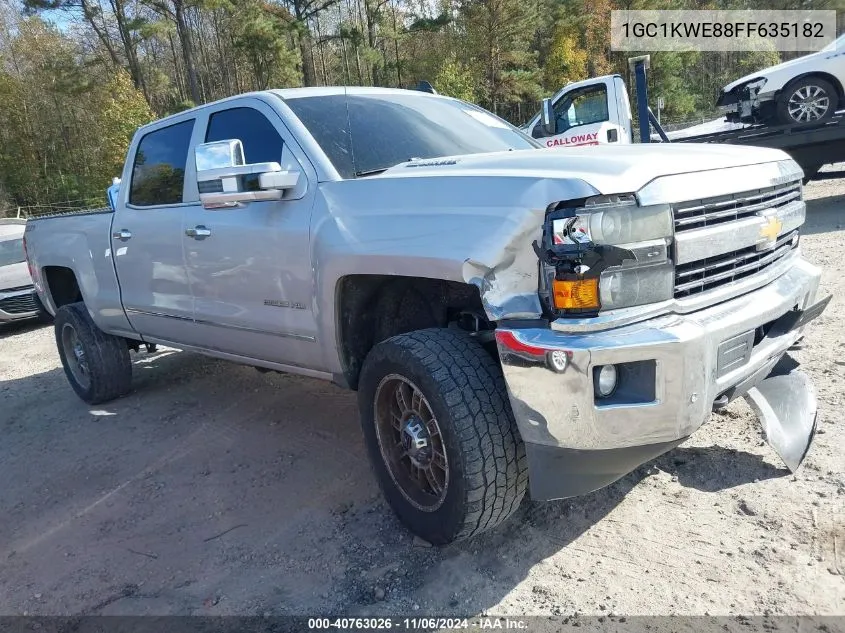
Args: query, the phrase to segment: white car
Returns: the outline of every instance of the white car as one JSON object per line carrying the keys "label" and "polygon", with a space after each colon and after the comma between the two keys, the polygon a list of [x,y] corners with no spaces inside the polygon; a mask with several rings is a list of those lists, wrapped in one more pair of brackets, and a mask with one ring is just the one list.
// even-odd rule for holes
{"label": "white car", "polygon": [[26,221],[15,219],[0,219],[0,324],[13,321],[42,317],[46,315],[38,298],[27,266],[23,242]]}
{"label": "white car", "polygon": [[830,118],[838,109],[845,108],[845,33],[821,51],[785,62],[743,77],[724,87],[717,102],[726,112],[728,121],[750,123],[806,124]]}

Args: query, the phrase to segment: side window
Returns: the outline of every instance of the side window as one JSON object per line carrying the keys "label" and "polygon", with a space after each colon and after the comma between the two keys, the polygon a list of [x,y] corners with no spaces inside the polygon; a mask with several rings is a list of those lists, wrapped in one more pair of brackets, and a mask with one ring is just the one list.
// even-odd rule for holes
{"label": "side window", "polygon": [[573,127],[604,122],[609,119],[607,96],[607,90],[604,84],[587,87],[566,95],[554,105],[556,125],[556,133],[562,133]]}
{"label": "side window", "polygon": [[181,203],[182,199],[186,164],[194,121],[191,119],[147,133],[140,141],[134,160],[129,200],[130,204],[141,206],[149,206]]}
{"label": "side window", "polygon": [[270,121],[260,111],[247,107],[240,107],[219,111],[210,116],[205,142],[235,139],[239,139],[243,145],[245,160],[247,164],[267,162],[278,162],[282,158],[283,140]]}

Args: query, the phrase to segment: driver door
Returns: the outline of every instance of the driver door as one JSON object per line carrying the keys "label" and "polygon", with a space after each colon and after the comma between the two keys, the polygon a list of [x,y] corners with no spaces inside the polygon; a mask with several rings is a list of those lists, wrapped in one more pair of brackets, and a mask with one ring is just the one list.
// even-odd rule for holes
{"label": "driver door", "polygon": [[197,343],[207,349],[248,358],[308,368],[318,359],[313,301],[313,279],[309,239],[311,211],[315,198],[316,174],[275,111],[259,99],[250,97],[224,102],[205,109],[208,116],[197,121],[203,128],[203,143],[236,138],[241,141],[247,164],[277,162],[287,169],[300,172],[300,184],[279,200],[258,200],[212,210],[198,205],[187,210],[184,219],[185,232],[183,239],[186,266],[194,301],[194,314]]}

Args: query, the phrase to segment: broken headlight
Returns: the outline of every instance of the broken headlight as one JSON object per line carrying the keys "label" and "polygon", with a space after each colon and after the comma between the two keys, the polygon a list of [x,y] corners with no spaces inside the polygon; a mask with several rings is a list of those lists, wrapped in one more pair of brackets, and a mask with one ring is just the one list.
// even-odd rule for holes
{"label": "broken headlight", "polygon": [[[663,301],[672,298],[674,283],[674,270],[668,255],[673,232],[672,210],[669,205],[639,206],[633,194],[591,197],[578,206],[558,206],[547,215],[543,249],[538,249],[548,275],[549,305],[568,314],[578,314],[623,308]],[[583,288],[588,279],[598,286],[597,298],[591,302],[583,300],[579,303],[564,300]]]}

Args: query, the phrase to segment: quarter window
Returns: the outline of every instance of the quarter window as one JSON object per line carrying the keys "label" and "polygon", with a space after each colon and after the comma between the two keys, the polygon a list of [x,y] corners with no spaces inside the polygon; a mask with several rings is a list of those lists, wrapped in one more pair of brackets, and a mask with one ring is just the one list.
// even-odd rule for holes
{"label": "quarter window", "polygon": [[190,119],[176,124],[149,132],[140,141],[134,160],[129,202],[134,205],[143,206],[150,206],[181,203],[183,199],[184,178],[194,119]]}
{"label": "quarter window", "polygon": [[240,140],[243,146],[246,164],[269,162],[279,162],[282,156],[283,140],[271,122],[260,112],[254,108],[240,107],[219,111],[210,116],[205,142],[236,139]]}

